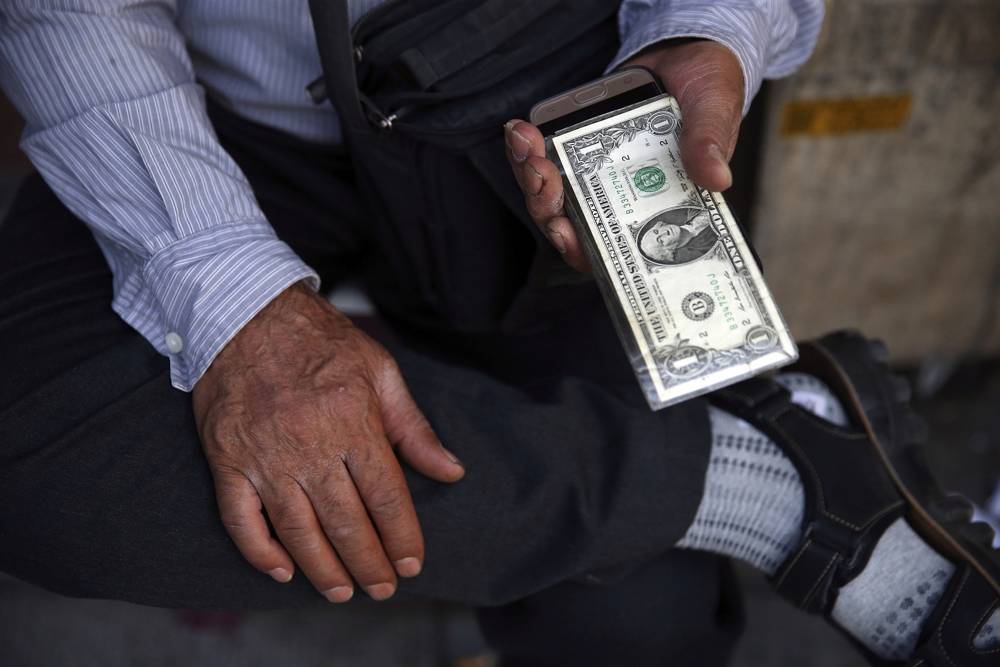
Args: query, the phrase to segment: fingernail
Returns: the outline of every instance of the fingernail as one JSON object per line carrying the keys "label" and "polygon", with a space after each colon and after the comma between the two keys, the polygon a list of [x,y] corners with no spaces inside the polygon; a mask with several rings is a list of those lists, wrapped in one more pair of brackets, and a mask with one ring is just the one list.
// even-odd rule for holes
{"label": "fingernail", "polygon": [[707,147],[707,152],[711,158],[718,162],[723,172],[725,182],[731,184],[732,180],[732,173],[727,161],[721,149],[718,145],[712,144]]}
{"label": "fingernail", "polygon": [[551,224],[545,227],[551,242],[560,254],[566,254],[566,247],[565,240],[561,233],[557,230],[553,224]]}
{"label": "fingernail", "polygon": [[268,571],[268,575],[272,577],[276,581],[280,583],[286,583],[291,580],[292,576],[291,572],[283,568],[276,568]]}
{"label": "fingernail", "polygon": [[442,447],[443,450],[451,462],[462,467],[463,465],[460,460],[450,451]]}
{"label": "fingernail", "polygon": [[370,597],[375,600],[383,600],[387,599],[393,595],[395,591],[395,585],[388,583],[382,583],[366,587],[365,590]]}
{"label": "fingernail", "polygon": [[348,586],[339,586],[326,590],[323,594],[330,602],[337,603],[342,603],[347,601],[352,598],[354,591],[352,587]]}
{"label": "fingernail", "polygon": [[509,121],[505,126],[507,133],[507,146],[510,148],[512,155],[516,161],[523,162],[527,157],[530,146],[530,142],[514,128],[514,121]]}
{"label": "fingernail", "polygon": [[393,563],[398,574],[403,577],[415,577],[420,573],[422,566],[420,560],[414,557],[407,557],[396,561]]}
{"label": "fingernail", "polygon": [[[528,170],[538,178],[531,184],[532,186],[530,189],[529,194],[536,195],[541,191],[543,184],[543,175],[530,163],[525,163]],[[537,182],[537,188],[535,185]]]}

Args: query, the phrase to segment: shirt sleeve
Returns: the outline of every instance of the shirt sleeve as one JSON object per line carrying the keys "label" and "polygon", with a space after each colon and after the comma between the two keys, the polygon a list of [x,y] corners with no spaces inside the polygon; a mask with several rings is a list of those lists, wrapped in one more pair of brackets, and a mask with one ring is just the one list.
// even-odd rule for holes
{"label": "shirt sleeve", "polygon": [[242,326],[287,286],[304,279],[318,289],[320,279],[276,234],[264,216],[244,175],[218,142],[206,113],[202,89],[196,83],[183,39],[176,26],[176,0],[4,0],[0,12],[0,83],[27,123],[21,146],[62,202],[90,227],[114,274],[113,309],[170,360],[172,385],[188,392],[221,349]]}
{"label": "shirt sleeve", "polygon": [[712,39],[728,47],[737,56],[743,71],[745,84],[744,115],[748,109],[764,78],[776,78],[789,75],[808,58],[814,48],[822,22],[824,11],[823,0],[624,0],[619,12],[620,50],[609,69],[614,68],[649,45],[666,39],[688,37]]}

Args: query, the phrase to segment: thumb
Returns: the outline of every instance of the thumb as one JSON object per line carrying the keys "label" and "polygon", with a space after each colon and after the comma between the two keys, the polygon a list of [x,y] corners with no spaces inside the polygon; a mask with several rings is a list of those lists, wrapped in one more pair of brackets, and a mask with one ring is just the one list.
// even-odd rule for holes
{"label": "thumb", "polygon": [[688,174],[697,185],[712,191],[726,190],[732,183],[732,177],[728,164],[736,143],[742,110],[745,84],[741,65],[732,51],[722,44],[703,39],[679,39],[665,41],[646,50],[631,60],[630,64],[642,65],[654,70],[660,77],[666,88],[678,101],[684,119],[684,127],[681,137],[681,157]]}
{"label": "thumb", "polygon": [[[717,97],[710,91],[697,91],[689,97],[686,105],[679,100],[684,121],[684,130],[681,134],[681,159],[688,174],[697,185],[715,192],[728,189],[733,183],[733,175],[729,168],[729,160],[736,145],[736,137],[740,124],[739,107],[733,105],[731,101]],[[733,108],[738,109],[734,115]]]}
{"label": "thumb", "polygon": [[712,66],[707,62],[698,67],[693,67],[689,77],[679,89],[678,99],[684,124],[680,139],[681,157],[687,173],[696,184],[711,191],[724,191],[732,185],[732,176],[728,163],[734,151],[740,123],[743,100],[741,81],[736,86],[718,71],[711,75],[699,74],[696,70]]}
{"label": "thumb", "polygon": [[441,444],[428,421],[414,401],[397,367],[394,362],[383,375],[377,390],[381,404],[381,414],[386,436],[401,458],[419,472],[433,479],[443,482],[456,482],[464,476],[465,470],[459,460]]}

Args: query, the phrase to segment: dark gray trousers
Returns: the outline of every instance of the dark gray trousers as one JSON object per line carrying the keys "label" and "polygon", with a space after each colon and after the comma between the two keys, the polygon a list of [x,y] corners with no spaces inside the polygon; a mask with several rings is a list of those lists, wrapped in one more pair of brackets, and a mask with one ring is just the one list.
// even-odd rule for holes
{"label": "dark gray trousers", "polygon": [[[707,555],[669,551],[690,523],[700,497],[710,440],[704,405],[700,400],[653,414],[645,405],[595,289],[585,284],[582,305],[541,333],[520,336],[488,334],[421,337],[396,321],[381,337],[396,357],[413,394],[446,445],[468,468],[465,480],[449,486],[406,472],[427,542],[425,571],[414,580],[400,580],[399,598],[453,601],[482,608],[484,633],[514,664],[637,665],[719,664],[727,655],[740,620],[723,561]],[[194,428],[189,396],[170,387],[167,361],[111,311],[111,273],[87,228],[62,206],[38,176],[25,182],[0,230],[0,569],[51,590],[71,596],[111,598],[164,607],[266,608],[325,603],[302,576],[280,585],[245,564],[218,519],[211,479]],[[347,157],[218,112],[215,121],[222,140],[250,179],[263,208],[280,236],[322,273],[328,287],[375,253]]]}

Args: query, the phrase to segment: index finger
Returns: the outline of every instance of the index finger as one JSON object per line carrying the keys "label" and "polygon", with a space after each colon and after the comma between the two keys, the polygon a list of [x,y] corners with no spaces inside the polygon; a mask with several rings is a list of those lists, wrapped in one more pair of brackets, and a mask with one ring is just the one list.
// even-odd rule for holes
{"label": "index finger", "polygon": [[509,159],[515,164],[523,163],[529,156],[545,157],[545,147],[544,138],[538,128],[531,123],[518,119],[512,119],[505,124],[505,140]]}

